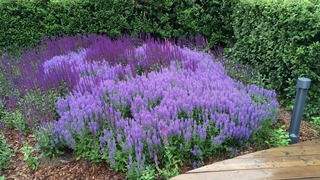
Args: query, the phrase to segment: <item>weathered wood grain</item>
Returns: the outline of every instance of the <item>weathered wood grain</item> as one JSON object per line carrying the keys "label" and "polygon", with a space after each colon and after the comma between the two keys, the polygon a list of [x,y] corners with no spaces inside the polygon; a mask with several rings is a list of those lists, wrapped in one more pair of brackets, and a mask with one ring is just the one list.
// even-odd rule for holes
{"label": "weathered wood grain", "polygon": [[211,179],[286,179],[320,179],[320,140],[314,140],[316,141],[304,142],[280,148],[275,148],[257,152],[241,156],[209,165],[193,170],[189,171],[185,174],[174,177],[173,180],[196,179],[202,180]]}

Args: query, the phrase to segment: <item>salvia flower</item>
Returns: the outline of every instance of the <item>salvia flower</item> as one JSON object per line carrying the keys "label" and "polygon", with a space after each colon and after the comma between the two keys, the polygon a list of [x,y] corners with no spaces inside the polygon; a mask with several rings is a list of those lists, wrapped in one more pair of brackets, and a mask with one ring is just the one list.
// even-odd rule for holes
{"label": "salvia flower", "polygon": [[[153,162],[158,166],[164,153],[163,146],[170,146],[174,144],[171,139],[176,139],[178,143],[177,151],[185,151],[186,148],[191,148],[187,151],[199,160],[203,155],[201,142],[207,142],[214,147],[219,147],[228,139],[232,139],[246,143],[253,133],[259,130],[263,122],[276,119],[278,112],[278,104],[275,93],[252,85],[246,86],[229,78],[221,63],[215,60],[213,56],[204,52],[179,47],[167,42],[162,44],[154,41],[149,41],[143,45],[126,50],[121,42],[118,42],[119,50],[112,48],[103,54],[103,49],[84,49],[76,53],[72,52],[64,56],[54,58],[45,63],[45,71],[47,76],[65,64],[72,68],[74,73],[78,73],[75,80],[70,92],[65,98],[59,98],[56,104],[57,111],[60,117],[53,125],[53,133],[56,137],[57,143],[66,141],[67,145],[73,148],[76,144],[75,137],[81,137],[84,132],[89,132],[93,135],[99,135],[100,149],[107,157],[113,167],[116,163],[116,153],[123,153],[127,159],[127,168],[131,169],[134,162],[137,166],[136,171],[140,172],[144,170],[147,162]],[[102,42],[109,45],[112,41],[107,40]],[[121,54],[115,54],[111,51],[116,51]],[[202,164],[197,161],[194,165]],[[94,58],[100,59],[95,62]]]}

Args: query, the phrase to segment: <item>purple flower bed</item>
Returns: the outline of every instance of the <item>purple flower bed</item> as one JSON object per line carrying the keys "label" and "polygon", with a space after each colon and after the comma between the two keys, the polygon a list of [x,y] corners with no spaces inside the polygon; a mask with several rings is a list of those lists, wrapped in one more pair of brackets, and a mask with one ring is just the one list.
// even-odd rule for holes
{"label": "purple flower bed", "polygon": [[[66,66],[76,73],[77,81],[72,89],[71,93],[64,98],[60,98],[56,104],[57,111],[60,117],[54,124],[52,133],[56,138],[52,145],[64,144],[73,149],[77,149],[79,139],[89,136],[98,141],[104,158],[114,167],[123,166],[138,173],[144,171],[149,164],[158,167],[164,166],[165,147],[175,147],[175,155],[179,154],[186,157],[190,157],[194,160],[200,160],[212,150],[219,148],[223,144],[231,140],[240,143],[246,143],[252,134],[260,129],[263,122],[268,121],[273,121],[277,118],[278,106],[275,92],[262,89],[252,85],[246,86],[228,77],[221,63],[216,61],[214,57],[204,52],[200,52],[186,48],[180,48],[167,42],[162,45],[159,52],[152,62],[163,60],[157,65],[166,64],[168,66],[158,66],[161,70],[143,72],[141,76],[136,76],[131,63],[111,63],[106,60],[93,61],[86,59],[86,53],[92,51],[84,50],[77,53],[73,52],[63,56],[54,57],[44,63],[44,71],[48,77],[62,67]],[[136,61],[135,67],[151,68],[146,61],[148,54],[153,48],[145,44],[132,50]]]}
{"label": "purple flower bed", "polygon": [[[253,85],[245,85],[230,78],[227,74],[221,62],[217,61],[214,56],[203,51],[182,46],[177,46],[168,41],[160,42],[146,36],[143,43],[140,39],[131,40],[128,36],[113,40],[103,36],[90,35],[86,37],[71,37],[43,43],[38,53],[33,48],[27,53],[22,53],[22,58],[14,63],[2,62],[3,66],[14,89],[18,90],[22,96],[39,90],[48,94],[55,92],[52,96],[60,96],[54,107],[55,112],[45,113],[37,112],[37,118],[33,117],[34,113],[23,113],[32,120],[49,121],[48,123],[42,123],[38,135],[44,137],[39,139],[44,147],[49,151],[63,147],[71,148],[80,157],[86,158],[99,162],[104,158],[114,169],[126,171],[129,178],[138,178],[146,172],[153,172],[158,176],[167,178],[177,173],[177,167],[185,163],[191,164],[195,167],[200,165],[205,157],[210,156],[221,151],[236,153],[237,148],[247,143],[254,134],[261,129],[266,122],[273,122],[278,117],[278,105],[275,92],[263,89]],[[6,102],[7,107],[13,107],[16,101],[14,96]],[[24,107],[36,107],[33,103],[40,103],[34,100]],[[27,124],[38,125],[39,121]],[[204,41],[197,39],[198,43]]]}

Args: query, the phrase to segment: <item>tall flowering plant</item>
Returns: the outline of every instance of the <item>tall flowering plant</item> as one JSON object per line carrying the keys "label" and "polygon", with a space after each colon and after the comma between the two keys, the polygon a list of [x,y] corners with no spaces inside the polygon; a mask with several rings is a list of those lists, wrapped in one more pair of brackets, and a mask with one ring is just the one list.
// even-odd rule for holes
{"label": "tall flowering plant", "polygon": [[[6,58],[1,62],[1,67],[8,75],[11,85],[6,88],[17,89],[23,100],[18,101],[16,95],[11,98],[4,97],[7,109],[11,107],[17,109],[21,106],[25,108],[22,113],[29,126],[37,126],[33,119],[41,119],[49,123],[41,123],[37,134],[40,143],[45,146],[45,151],[54,151],[65,146],[72,149],[80,156],[98,162],[105,160],[115,169],[127,171],[129,177],[136,178],[148,172],[155,172],[160,176],[169,177],[177,173],[177,167],[183,163],[190,163],[195,167],[200,165],[205,157],[223,150],[235,153],[238,146],[247,143],[254,134],[259,131],[265,123],[275,121],[278,114],[278,105],[275,92],[263,89],[253,85],[245,85],[230,78],[227,74],[222,64],[211,54],[197,48],[191,49],[182,38],[179,47],[168,41],[161,41],[153,39],[149,36],[145,37],[143,41],[126,37],[111,39],[105,36],[90,35],[61,38],[55,41],[44,41],[39,50],[31,49],[27,52],[22,53],[21,59],[11,62]],[[46,109],[46,104],[50,104],[50,113],[42,112],[36,109]],[[196,39],[196,45],[202,44],[203,39]],[[56,101],[53,108],[52,101]]]}
{"label": "tall flowering plant", "polygon": [[[132,70],[130,59],[125,63],[118,63],[112,64],[105,60],[94,62],[86,59],[86,50],[77,53],[69,54],[75,57],[82,56],[81,60],[73,58],[68,61],[58,61],[54,58],[45,62],[45,72],[52,73],[54,69],[67,63],[74,67],[74,71],[79,73],[77,82],[68,96],[57,101],[56,108],[60,118],[54,123],[52,133],[55,138],[52,142],[53,147],[62,144],[77,151],[83,144],[79,142],[84,138],[91,137],[93,141],[98,141],[101,157],[107,160],[113,167],[139,173],[151,167],[157,169],[160,173],[162,168],[168,168],[167,164],[176,165],[188,157],[196,167],[204,158],[227,144],[230,146],[229,150],[235,149],[234,145],[247,143],[254,132],[259,131],[263,122],[276,120],[278,113],[278,105],[275,92],[263,89],[253,85],[246,86],[228,77],[221,63],[216,61],[214,57],[204,52],[178,47],[168,42],[152,48],[159,50],[154,54],[149,56],[152,47],[147,43],[137,48],[131,49],[136,67],[142,67],[146,70],[137,76],[133,75],[140,69]],[[156,63],[161,70],[152,69],[149,65]]]}

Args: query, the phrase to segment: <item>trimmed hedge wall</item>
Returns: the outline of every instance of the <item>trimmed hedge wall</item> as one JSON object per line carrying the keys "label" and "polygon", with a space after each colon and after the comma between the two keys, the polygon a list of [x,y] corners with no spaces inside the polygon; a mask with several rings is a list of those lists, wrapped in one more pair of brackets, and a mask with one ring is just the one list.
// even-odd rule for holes
{"label": "trimmed hedge wall", "polygon": [[307,77],[312,79],[312,85],[308,93],[307,105],[305,111],[308,116],[313,115],[319,115],[320,109],[320,28],[320,0],[264,0],[260,1],[254,0],[240,0],[234,9],[233,20],[233,26],[235,37],[235,43],[233,49],[234,57],[253,66],[257,65],[264,68],[261,72],[267,77],[266,83],[278,91],[288,104],[292,104],[294,100],[296,89],[296,79],[299,77]]}
{"label": "trimmed hedge wall", "polygon": [[166,0],[162,1],[154,0],[94,0],[76,0],[72,1],[62,0],[32,0],[28,1],[22,0],[2,0],[0,3],[0,49],[16,50],[20,46],[37,45],[44,36],[51,38],[60,35],[91,34],[104,34],[110,36],[117,36],[123,34],[138,34],[142,32],[151,34],[153,37],[168,38],[174,38],[199,34],[208,39],[211,46],[218,44],[226,45],[232,37],[232,27],[229,22],[232,11],[230,7],[233,2],[227,0],[215,1],[201,0],[197,1],[191,0],[182,1],[178,0]]}

